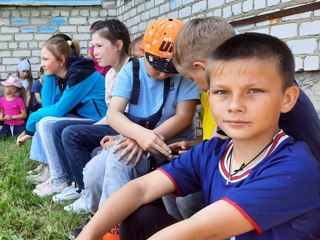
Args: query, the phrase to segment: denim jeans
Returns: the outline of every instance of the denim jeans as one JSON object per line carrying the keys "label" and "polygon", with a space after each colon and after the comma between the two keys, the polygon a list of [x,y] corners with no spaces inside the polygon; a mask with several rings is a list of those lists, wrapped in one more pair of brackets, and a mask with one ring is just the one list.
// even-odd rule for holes
{"label": "denim jeans", "polygon": [[37,160],[43,162],[47,162],[49,166],[50,176],[53,183],[58,184],[62,183],[69,179],[72,179],[72,175],[68,174],[64,169],[59,158],[53,137],[52,130],[53,125],[57,122],[66,120],[73,120],[77,122],[81,122],[87,119],[82,118],[50,117],[44,117],[37,123],[35,135],[32,138],[32,143],[30,153],[30,159]]}
{"label": "denim jeans", "polygon": [[63,166],[60,159],[56,146],[55,140],[53,136],[53,126],[57,123],[61,121],[71,121],[74,123],[83,123],[89,119],[80,118],[52,117],[45,117],[39,121],[38,128],[37,130],[39,134],[45,155],[49,165],[50,177],[53,183],[58,184],[65,182],[67,180],[73,180],[73,177],[71,173],[66,171]]}
{"label": "denim jeans", "polygon": [[53,136],[58,155],[62,165],[67,174],[71,174],[77,185],[79,189],[84,189],[83,176],[83,169],[87,163],[91,158],[91,153],[96,147],[100,146],[100,140],[106,135],[116,135],[117,132],[107,125],[91,125],[95,122],[91,121],[81,122],[60,121],[55,123],[53,127]]}
{"label": "denim jeans", "polygon": [[[113,154],[113,147],[104,149],[96,156],[89,161],[83,170],[83,174],[85,187],[81,197],[86,204],[87,211],[96,212],[111,195],[113,193],[131,180],[147,173],[150,169],[150,164],[146,153],[142,156],[138,164],[135,167],[132,162],[125,164],[125,162],[130,153],[126,155],[122,160],[118,160],[118,156],[122,153],[122,149]],[[118,140],[123,137],[118,134],[117,138]]]}
{"label": "denim jeans", "polygon": [[40,122],[36,123],[36,132],[35,132],[33,137],[32,138],[30,152],[30,159],[38,161],[42,163],[46,163],[48,162],[43,146],[38,129],[39,129],[39,123]]}
{"label": "denim jeans", "polygon": [[59,118],[53,117],[46,117],[44,118],[43,118],[39,121],[38,130],[41,141],[48,163],[50,175],[51,180],[55,183],[58,184],[62,183],[66,181],[66,177],[59,160],[57,155],[52,136],[52,126],[54,122],[59,121]]}
{"label": "denim jeans", "polygon": [[[113,154],[113,147],[104,149],[97,155],[89,161],[83,170],[84,190],[81,197],[86,204],[86,209],[95,213],[112,194],[128,182],[149,172],[151,168],[151,164],[147,151],[143,154],[138,164],[135,167],[132,162],[125,164],[125,162],[128,157],[130,152],[120,160],[118,160],[118,156],[122,153],[122,149]],[[156,161],[157,165],[165,160],[164,159],[158,158],[153,158],[152,161]],[[183,139],[173,137],[170,143],[185,140]],[[117,135],[117,141],[124,137],[121,135]]]}

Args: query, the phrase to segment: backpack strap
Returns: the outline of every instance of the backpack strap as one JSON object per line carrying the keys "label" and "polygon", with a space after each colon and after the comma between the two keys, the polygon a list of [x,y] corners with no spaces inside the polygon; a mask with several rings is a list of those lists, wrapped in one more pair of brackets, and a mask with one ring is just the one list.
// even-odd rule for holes
{"label": "backpack strap", "polygon": [[[132,91],[130,100],[130,104],[132,104],[137,105],[139,97],[140,91],[140,80],[139,76],[140,64],[139,60],[135,58],[130,58],[130,60],[128,60],[132,62],[133,80]],[[166,101],[167,96],[170,88],[170,78],[168,78],[164,80],[164,84],[163,101],[161,106],[159,110],[155,113],[161,116],[163,107]]]}
{"label": "backpack strap", "polygon": [[132,104],[136,105],[138,102],[140,91],[140,81],[139,77],[140,63],[138,59],[132,58],[131,59],[132,63],[133,79],[132,92],[130,100],[130,104]]}
{"label": "backpack strap", "polygon": [[162,110],[166,101],[167,96],[170,88],[170,78],[166,78],[164,81],[164,87],[163,96],[163,100],[162,104],[160,108],[157,112],[158,115],[159,113],[161,117],[162,113]]}

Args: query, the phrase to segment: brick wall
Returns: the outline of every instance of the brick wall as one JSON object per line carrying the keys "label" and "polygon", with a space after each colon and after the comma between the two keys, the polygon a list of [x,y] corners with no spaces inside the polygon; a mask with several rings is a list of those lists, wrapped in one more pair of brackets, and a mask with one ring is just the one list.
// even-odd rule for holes
{"label": "brick wall", "polygon": [[[197,0],[193,1],[189,0],[173,0],[169,1],[161,0],[151,0],[147,1],[135,0],[130,1],[117,1],[117,16],[130,28],[133,35],[137,35],[143,32],[146,26],[154,19],[160,17],[179,18],[186,22],[194,17],[217,16],[222,17],[230,22],[240,19],[253,16],[264,14],[269,12],[281,10],[318,1],[312,0],[297,1],[279,0]],[[280,38],[287,42],[295,55],[297,71],[309,71],[320,70],[320,49],[319,45],[320,33],[320,10],[316,10],[284,17],[283,18],[260,22],[253,24],[235,27],[238,32],[243,32],[252,31],[270,34]]]}
{"label": "brick wall", "polygon": [[[160,17],[178,18],[186,22],[194,17],[217,16],[221,17],[231,22],[241,19],[287,9],[320,1],[310,0],[301,0],[297,1],[283,0],[181,0],[150,0],[146,1],[136,0],[130,1],[117,1],[117,16],[121,20],[129,27],[133,36],[136,36],[142,33],[147,25],[154,19]],[[239,33],[251,31],[264,33],[273,35],[285,41],[289,46],[294,54],[297,72],[296,77],[300,85],[312,100],[319,114],[320,114],[320,37],[320,9],[317,10],[304,12],[270,20],[240,26],[235,28]]]}
{"label": "brick wall", "polygon": [[[16,66],[21,58],[26,57],[30,59],[33,71],[36,72],[39,68],[39,57],[40,49],[44,41],[54,33],[59,31],[67,33],[73,38],[79,40],[82,48],[82,53],[85,54],[90,43],[89,25],[95,21],[108,17],[117,17],[127,25],[133,37],[137,36],[143,32],[150,21],[159,17],[179,18],[186,22],[194,17],[217,16],[222,17],[230,22],[245,18],[287,9],[320,1],[315,0],[208,0],[121,0],[113,1],[103,0],[102,6],[66,7],[11,7],[1,6],[0,17],[0,79],[6,78],[8,74],[16,71]],[[235,27],[238,32],[255,31],[274,35],[284,40],[292,50],[295,57],[297,76],[302,88],[308,93],[320,114],[320,107],[319,95],[320,89],[320,9],[259,22]],[[304,78],[311,73],[313,78]]]}
{"label": "brick wall", "polygon": [[65,6],[61,7],[51,6],[0,6],[0,79],[5,79],[8,75],[16,72],[19,61],[23,58],[27,58],[30,60],[33,74],[35,78],[40,67],[40,49],[44,42],[55,33],[60,32],[66,33],[74,39],[79,40],[82,54],[86,54],[87,50],[90,45],[90,34],[89,30],[90,26],[94,21],[109,17],[115,17],[116,13],[116,6],[115,1],[104,1],[102,6],[85,6],[79,7]]}

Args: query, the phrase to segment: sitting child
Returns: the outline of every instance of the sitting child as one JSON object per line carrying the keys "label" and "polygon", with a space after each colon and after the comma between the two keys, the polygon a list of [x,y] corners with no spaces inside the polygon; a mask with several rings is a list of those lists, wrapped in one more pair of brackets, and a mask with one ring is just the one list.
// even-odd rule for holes
{"label": "sitting child", "polygon": [[[78,210],[95,212],[105,201],[114,192],[131,180],[148,172],[156,162],[163,162],[170,156],[171,151],[167,144],[184,139],[190,140],[194,138],[194,132],[193,118],[198,100],[198,90],[195,84],[190,79],[186,79],[176,72],[172,62],[172,50],[171,46],[174,42],[176,34],[183,25],[180,20],[170,19],[159,19],[148,26],[143,40],[145,53],[143,58],[134,59],[122,68],[119,74],[112,93],[112,97],[107,114],[107,122],[115,130],[121,134],[116,137],[116,141],[121,142],[118,146],[103,149],[98,155],[88,162],[83,172],[85,187],[81,197],[71,205],[67,206],[65,210],[74,212]],[[114,150],[119,146],[123,149],[118,151]],[[128,104],[128,112],[123,112]],[[151,159],[150,155],[156,156]]]}
{"label": "sitting child", "polygon": [[[92,45],[89,49],[87,56],[87,58],[94,60],[95,66],[96,71],[103,75],[105,77],[108,72],[111,68],[111,66],[110,65],[106,66],[100,66],[100,65],[97,60],[94,54],[94,51],[95,47],[93,46]],[[91,34],[96,31],[96,27],[100,25],[99,24],[103,21],[97,21],[93,23],[90,28]]]}
{"label": "sitting child", "polygon": [[23,99],[25,103],[27,111],[28,114],[28,109],[30,106],[31,102],[31,90],[33,82],[32,72],[31,71],[31,67],[30,63],[28,59],[24,59],[20,61],[17,68],[17,76],[20,81],[21,81],[22,85],[22,87],[20,91],[20,95]]}
{"label": "sitting child", "polygon": [[0,98],[0,121],[5,121],[0,131],[0,137],[5,136],[18,135],[25,130],[25,124],[24,120],[27,116],[26,112],[26,108],[24,102],[22,98],[16,95],[19,91],[21,89],[22,85],[21,81],[16,77],[10,76],[7,80],[0,82],[4,87],[4,96]]}
{"label": "sitting child", "polygon": [[[111,196],[87,225],[77,239],[82,240],[99,239],[106,231],[132,214],[138,214],[145,222],[134,230],[148,234],[131,239],[184,239],[267,239],[300,239],[320,239],[319,223],[320,219],[320,172],[314,157],[305,143],[297,142],[279,128],[280,114],[288,112],[295,106],[299,93],[299,88],[293,84],[294,74],[294,61],[293,56],[286,44],[273,36],[256,33],[244,33],[231,38],[218,47],[210,57],[206,69],[209,86],[209,99],[212,113],[218,125],[229,137],[228,139],[213,138],[193,148],[160,169],[132,181]],[[174,222],[165,211],[150,212],[150,205],[145,205],[166,194],[174,192],[183,196],[202,189],[206,207],[188,219],[172,224]],[[125,225],[127,219],[120,226]]]}
{"label": "sitting child", "polygon": [[79,42],[75,41],[65,34],[61,33],[51,36],[43,45],[41,51],[41,65],[45,71],[43,88],[42,89],[42,107],[30,115],[26,124],[26,130],[19,135],[17,139],[17,145],[20,146],[29,138],[37,139],[37,144],[44,148],[37,148],[38,152],[44,150],[46,159],[49,165],[50,173],[50,179],[43,183],[37,185],[33,192],[40,197],[48,196],[58,192],[68,187],[73,177],[70,172],[66,172],[57,156],[57,152],[52,135],[52,126],[55,122],[66,119],[65,116],[73,116],[69,119],[75,119],[79,121],[93,122],[99,120],[105,113],[107,109],[104,100],[105,94],[104,77],[95,70],[93,60],[85,59],[80,53],[80,47]]}
{"label": "sitting child", "polygon": [[[204,18],[195,18],[186,23],[182,30],[179,33],[176,39],[173,51],[173,61],[176,67],[182,75],[193,80],[203,92],[201,96],[202,114],[203,139],[210,139],[212,135],[217,135],[217,131],[214,131],[215,123],[212,117],[207,98],[208,85],[206,79],[205,69],[210,53],[216,49],[222,42],[235,35],[235,31],[229,23],[218,17],[206,17]],[[294,107],[288,112],[280,115],[279,124],[281,129],[297,141],[303,141],[307,144],[315,158],[320,162],[320,121],[316,111],[311,101],[300,87],[299,97]],[[174,197],[170,194],[163,199],[168,212],[178,219],[189,217],[202,208],[202,194],[195,193],[185,197]],[[200,142],[193,141],[184,141],[175,143],[170,145],[171,149],[177,151],[181,154]]]}

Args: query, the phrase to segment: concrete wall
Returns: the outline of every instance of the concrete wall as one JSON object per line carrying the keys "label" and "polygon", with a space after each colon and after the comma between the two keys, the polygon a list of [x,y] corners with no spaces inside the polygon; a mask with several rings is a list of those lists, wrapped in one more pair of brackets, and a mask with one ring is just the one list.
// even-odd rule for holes
{"label": "concrete wall", "polygon": [[[102,6],[66,7],[42,7],[26,6],[14,7],[0,6],[0,79],[5,79],[9,73],[16,72],[16,67],[20,59],[26,57],[30,59],[34,73],[39,69],[39,55],[42,43],[54,33],[59,31],[67,33],[73,38],[79,40],[82,48],[82,53],[85,54],[90,44],[89,25],[99,19],[116,17],[124,22],[128,27],[133,37],[141,34],[152,20],[161,17],[179,18],[186,22],[193,17],[218,16],[231,22],[241,19],[287,9],[318,2],[319,0],[196,0],[125,0],[109,1],[103,0]],[[319,93],[320,87],[320,10],[316,9],[269,20],[235,27],[238,32],[254,31],[271,34],[284,40],[292,50],[295,57],[297,77],[303,89],[307,92],[314,103],[320,114],[320,108]]]}

